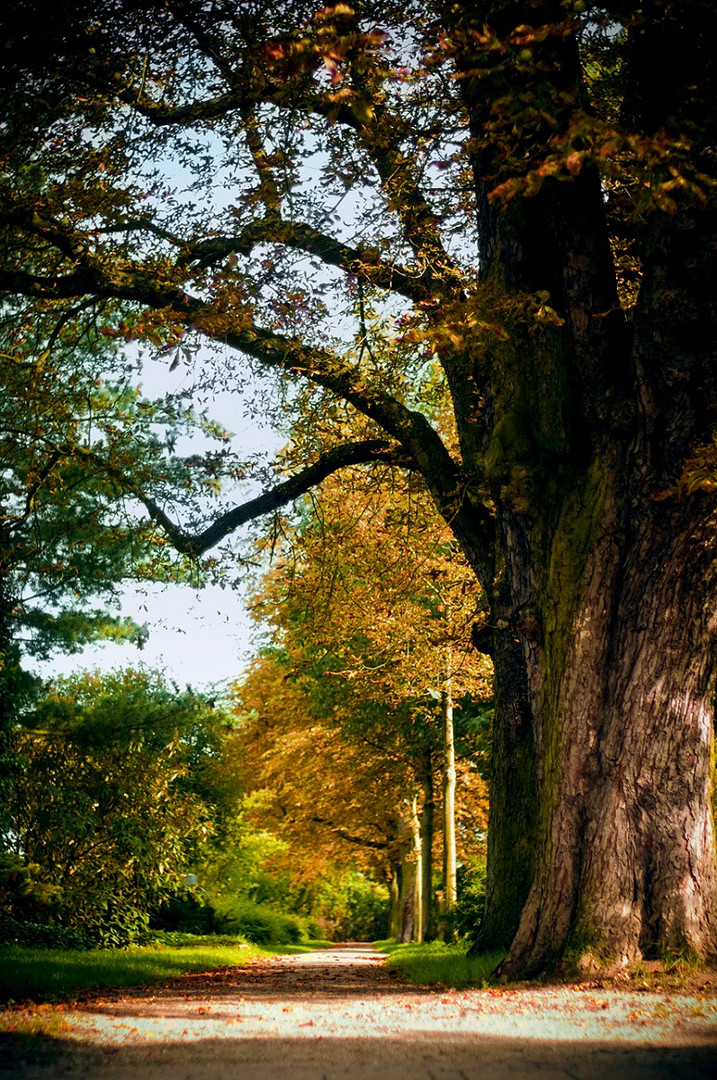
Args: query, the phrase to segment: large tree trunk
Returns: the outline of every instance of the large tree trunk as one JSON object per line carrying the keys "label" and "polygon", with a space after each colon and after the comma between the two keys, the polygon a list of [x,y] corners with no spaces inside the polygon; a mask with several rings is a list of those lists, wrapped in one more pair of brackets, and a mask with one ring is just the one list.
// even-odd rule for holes
{"label": "large tree trunk", "polygon": [[[474,384],[482,393],[479,406],[456,380],[452,387],[464,461],[473,461],[494,501],[497,539],[494,566],[482,580],[491,605],[490,632],[477,643],[493,655],[497,678],[485,944],[500,944],[515,930],[517,909],[531,888],[503,971],[521,975],[571,952],[585,963],[628,963],[641,954],[688,950],[703,956],[717,949],[717,898],[711,767],[717,591],[714,480],[717,456],[710,447],[717,414],[717,213],[708,195],[675,197],[665,210],[658,176],[652,204],[632,226],[642,261],[642,289],[633,313],[624,319],[618,298],[603,191],[588,159],[560,182],[545,178],[530,196],[520,193],[521,154],[539,164],[541,147],[561,131],[569,142],[580,85],[576,45],[570,34],[537,35],[511,72],[515,90],[544,101],[546,121],[527,121],[524,130],[498,111],[517,24],[554,25],[564,16],[559,0],[524,5],[488,1],[456,7],[456,56],[473,135],[483,280],[506,331],[475,353]],[[695,47],[705,35],[705,6],[665,1],[632,27],[626,117],[647,146],[662,127],[690,130],[696,122],[717,142],[715,70],[709,49]],[[524,300],[547,296],[558,319],[531,323]],[[714,146],[708,147],[674,169],[715,171]],[[506,44],[491,57],[473,52],[488,24]],[[518,176],[518,193],[504,200],[491,197],[490,186]],[[470,424],[471,406],[486,419],[482,445]]]}
{"label": "large tree trunk", "polygon": [[[586,530],[576,503],[554,541],[555,570],[544,608],[542,677],[536,685],[535,710],[540,719],[540,827],[537,870],[519,929],[503,970],[508,974],[532,970],[568,949],[583,967],[606,963],[624,966],[642,955],[686,952],[704,956],[717,949],[717,884],[711,790],[712,711],[715,689],[715,610],[717,574],[714,546],[717,511],[706,498],[683,504],[635,500],[619,479],[624,470],[602,463],[603,497]],[[592,546],[576,561],[576,535],[578,529]]]}

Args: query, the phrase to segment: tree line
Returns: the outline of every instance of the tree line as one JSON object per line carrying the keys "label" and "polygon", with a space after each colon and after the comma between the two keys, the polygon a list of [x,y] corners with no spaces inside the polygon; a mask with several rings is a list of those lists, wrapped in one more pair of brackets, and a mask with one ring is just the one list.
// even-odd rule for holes
{"label": "tree line", "polygon": [[[146,939],[153,929],[275,935],[277,915],[296,914],[323,937],[344,933],[419,941],[473,931],[484,883],[491,689],[490,669],[469,643],[474,613],[467,569],[451,552],[450,534],[435,520],[422,493],[384,482],[369,487],[356,475],[350,500],[345,484],[330,484],[292,531],[253,600],[255,617],[273,630],[248,673],[220,703],[170,685],[142,669],[60,680],[15,718],[0,877],[6,915],[0,927],[3,937],[32,943],[121,945]],[[388,526],[395,541],[390,551],[384,539]]]}

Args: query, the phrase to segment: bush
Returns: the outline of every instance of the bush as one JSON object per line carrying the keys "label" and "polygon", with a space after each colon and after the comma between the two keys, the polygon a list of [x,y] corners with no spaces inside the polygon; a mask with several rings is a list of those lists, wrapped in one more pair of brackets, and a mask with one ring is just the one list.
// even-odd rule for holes
{"label": "bush", "polygon": [[17,765],[8,796],[9,831],[27,858],[0,853],[0,908],[18,919],[69,926],[82,931],[101,947],[120,947],[145,941],[149,928],[148,913],[175,885],[206,834],[232,805],[234,780],[212,780],[221,760],[224,715],[193,693],[180,694],[154,673],[127,671],[104,675],[92,674],[58,681],[36,705],[16,734]]}
{"label": "bush", "polygon": [[337,941],[372,941],[385,937],[388,932],[389,914],[389,898],[386,886],[371,879],[356,871],[346,871],[320,883],[311,899],[311,916],[320,931],[318,936]]}
{"label": "bush", "polygon": [[37,947],[61,950],[85,950],[91,948],[92,943],[87,934],[80,930],[65,926],[16,919],[8,915],[0,914],[0,944],[12,944],[24,947]]}
{"label": "bush", "polygon": [[101,948],[120,948],[146,943],[149,932],[149,914],[133,901],[117,894],[100,905],[92,905],[100,909],[72,913],[72,921],[92,942],[94,946]]}
{"label": "bush", "polygon": [[486,873],[485,862],[470,869],[462,868],[459,875],[457,903],[453,915],[453,924],[459,935],[474,940],[481,924],[485,907]]}
{"label": "bush", "polygon": [[187,934],[205,935],[214,933],[217,928],[215,907],[185,892],[169,897],[152,912],[150,919],[150,929],[155,930],[174,931]]}
{"label": "bush", "polygon": [[0,906],[4,912],[20,920],[26,919],[40,923],[47,921],[48,917],[52,917],[62,904],[62,891],[58,886],[54,886],[40,880],[41,874],[40,867],[34,863],[28,863],[19,855],[9,852],[0,851]]}
{"label": "bush", "polygon": [[388,933],[389,905],[388,889],[384,884],[375,881],[359,871],[333,868],[331,872],[315,881],[292,881],[288,874],[272,877],[264,873],[250,895],[253,902],[299,916],[312,940],[349,941],[372,941]]}
{"label": "bush", "polygon": [[205,934],[196,934],[170,930],[153,930],[149,935],[148,946],[153,947],[177,949],[182,948],[194,948],[202,946],[213,948],[230,947],[249,948],[249,944],[241,935],[230,935],[213,933]]}
{"label": "bush", "polygon": [[41,880],[40,869],[37,864],[25,862],[19,855],[2,852],[0,856],[0,903],[3,912],[0,941],[59,949],[123,947],[145,942],[149,928],[149,917],[130,889],[106,891],[103,897],[94,896],[86,889],[61,888]]}
{"label": "bush", "polygon": [[239,935],[256,944],[263,945],[280,945],[297,944],[306,939],[306,932],[304,924],[297,916],[284,914],[262,905],[256,904],[248,900],[238,900],[224,904],[216,916],[216,928],[221,934]]}

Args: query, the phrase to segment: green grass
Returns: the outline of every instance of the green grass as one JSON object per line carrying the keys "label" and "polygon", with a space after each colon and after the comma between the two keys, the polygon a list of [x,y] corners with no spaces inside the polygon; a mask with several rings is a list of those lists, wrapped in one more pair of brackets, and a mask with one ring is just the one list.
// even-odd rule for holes
{"label": "green grass", "polygon": [[241,965],[258,956],[289,952],[306,952],[325,944],[312,942],[297,946],[260,947],[247,944],[238,938],[184,935],[174,935],[171,945],[159,943],[148,946],[116,950],[65,951],[14,946],[0,946],[0,1004],[30,1000],[38,1002],[66,998],[79,990],[137,985],[162,981],[187,973],[213,970],[221,967]]}
{"label": "green grass", "polygon": [[466,956],[468,943],[449,944],[434,942],[420,945],[412,944],[399,945],[394,942],[376,942],[376,947],[389,954],[385,966],[397,970],[406,981],[418,985],[437,985],[442,987],[458,989],[490,985],[492,972],[503,957],[505,953],[492,952],[473,957]]}

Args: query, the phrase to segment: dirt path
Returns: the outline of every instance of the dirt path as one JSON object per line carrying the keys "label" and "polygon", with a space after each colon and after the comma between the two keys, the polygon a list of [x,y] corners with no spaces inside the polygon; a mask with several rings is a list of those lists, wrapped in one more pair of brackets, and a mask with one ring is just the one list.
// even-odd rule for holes
{"label": "dirt path", "polygon": [[25,1020],[41,1017],[41,1033],[29,1040],[5,1036],[0,1044],[0,1079],[55,1080],[285,1080],[510,1080],[527,1077],[543,1080],[601,1080],[609,1078],[714,1080],[717,1073],[717,996],[552,987],[543,988],[440,991],[405,988],[382,967],[382,958],[367,946],[353,945],[297,956],[258,961],[246,967],[180,979],[159,987],[91,996],[75,1004],[29,1010]]}

